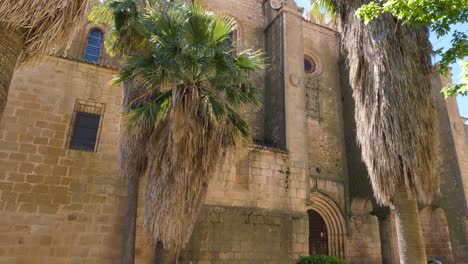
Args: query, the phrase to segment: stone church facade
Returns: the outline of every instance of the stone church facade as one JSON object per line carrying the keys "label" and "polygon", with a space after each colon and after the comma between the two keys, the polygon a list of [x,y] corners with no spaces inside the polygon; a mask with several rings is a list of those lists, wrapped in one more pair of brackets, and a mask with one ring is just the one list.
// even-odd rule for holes
{"label": "stone church facade", "polygon": [[[252,127],[254,142],[249,149],[228,155],[225,164],[219,169],[210,185],[208,195],[191,239],[177,261],[181,263],[256,263],[295,263],[299,255],[326,254],[343,258],[354,264],[399,264],[393,212],[375,204],[355,139],[355,126],[353,118],[353,103],[344,60],[341,53],[339,33],[329,27],[304,20],[301,11],[293,1],[253,0],[200,0],[208,9],[235,18],[237,23],[236,39],[239,49],[252,48],[265,50],[269,59],[269,69],[255,77],[264,94],[264,105],[259,109],[244,109],[242,114]],[[121,96],[121,88],[110,83],[120,63],[104,53],[101,42],[105,27],[90,23],[78,34],[70,47],[53,55],[44,57],[36,67],[17,69],[11,86],[7,108],[0,126],[0,263],[81,263],[119,263],[126,194],[126,181],[119,175],[117,163]],[[454,98],[445,100],[438,92],[447,80],[434,76],[434,97],[437,102],[440,131],[441,174],[443,179],[441,190],[431,205],[420,205],[420,212],[428,258],[441,260],[445,263],[468,263],[468,128],[459,114]],[[149,263],[153,248],[142,227],[139,215],[136,257],[139,264]],[[76,135],[91,135],[84,139]]]}

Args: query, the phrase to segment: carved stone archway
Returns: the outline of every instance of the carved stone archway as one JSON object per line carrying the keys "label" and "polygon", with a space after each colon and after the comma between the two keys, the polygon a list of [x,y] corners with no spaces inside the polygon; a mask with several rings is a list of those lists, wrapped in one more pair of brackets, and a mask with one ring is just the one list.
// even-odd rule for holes
{"label": "carved stone archway", "polygon": [[307,208],[309,210],[313,210],[318,213],[322,217],[325,222],[328,232],[328,249],[329,255],[338,257],[339,258],[345,258],[345,237],[347,230],[345,219],[338,205],[329,197],[321,193],[315,192],[310,195],[310,199],[311,203]]}

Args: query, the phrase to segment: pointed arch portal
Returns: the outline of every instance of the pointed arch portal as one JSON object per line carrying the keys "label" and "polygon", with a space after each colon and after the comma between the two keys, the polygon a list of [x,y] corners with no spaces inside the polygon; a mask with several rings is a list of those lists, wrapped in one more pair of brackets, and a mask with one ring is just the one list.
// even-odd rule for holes
{"label": "pointed arch portal", "polygon": [[309,222],[309,255],[328,255],[328,233],[325,222],[321,216],[316,211],[312,210],[308,210]]}
{"label": "pointed arch portal", "polygon": [[[329,197],[320,193],[312,193],[310,198],[311,200],[311,204],[308,208],[309,220],[309,243],[314,243],[309,245],[310,253],[313,254],[322,254],[334,256],[341,258],[345,258],[345,244],[346,224],[345,219],[338,205]],[[320,252],[318,253],[314,253],[314,251]]]}

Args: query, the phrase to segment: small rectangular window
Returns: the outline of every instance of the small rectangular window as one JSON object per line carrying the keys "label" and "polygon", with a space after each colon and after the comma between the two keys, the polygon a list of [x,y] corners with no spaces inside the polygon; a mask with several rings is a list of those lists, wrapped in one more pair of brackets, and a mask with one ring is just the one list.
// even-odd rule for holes
{"label": "small rectangular window", "polygon": [[69,135],[67,143],[67,148],[70,149],[88,151],[97,151],[100,132],[102,124],[105,105],[103,104],[91,101],[77,100],[75,104],[75,108],[69,132]]}

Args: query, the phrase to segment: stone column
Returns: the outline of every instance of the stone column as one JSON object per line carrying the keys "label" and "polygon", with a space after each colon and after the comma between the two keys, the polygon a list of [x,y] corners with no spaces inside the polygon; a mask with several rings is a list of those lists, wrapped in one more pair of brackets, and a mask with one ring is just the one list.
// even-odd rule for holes
{"label": "stone column", "polygon": [[382,264],[399,264],[400,262],[398,251],[397,237],[396,232],[395,217],[393,211],[388,208],[378,208],[370,213],[375,216],[377,216],[379,224],[380,241],[381,245]]}
{"label": "stone column", "polygon": [[266,40],[266,50],[270,65],[266,78],[265,111],[265,129],[266,141],[285,149],[289,152],[287,165],[291,173],[290,180],[299,181],[299,186],[295,186],[296,190],[288,191],[290,197],[288,207],[292,210],[305,210],[305,201],[309,192],[308,183],[308,152],[307,123],[304,82],[304,68],[303,64],[304,56],[303,23],[302,13],[303,9],[299,8],[293,0],[286,0],[278,1],[270,0],[265,2],[265,10],[268,23],[265,30]]}

